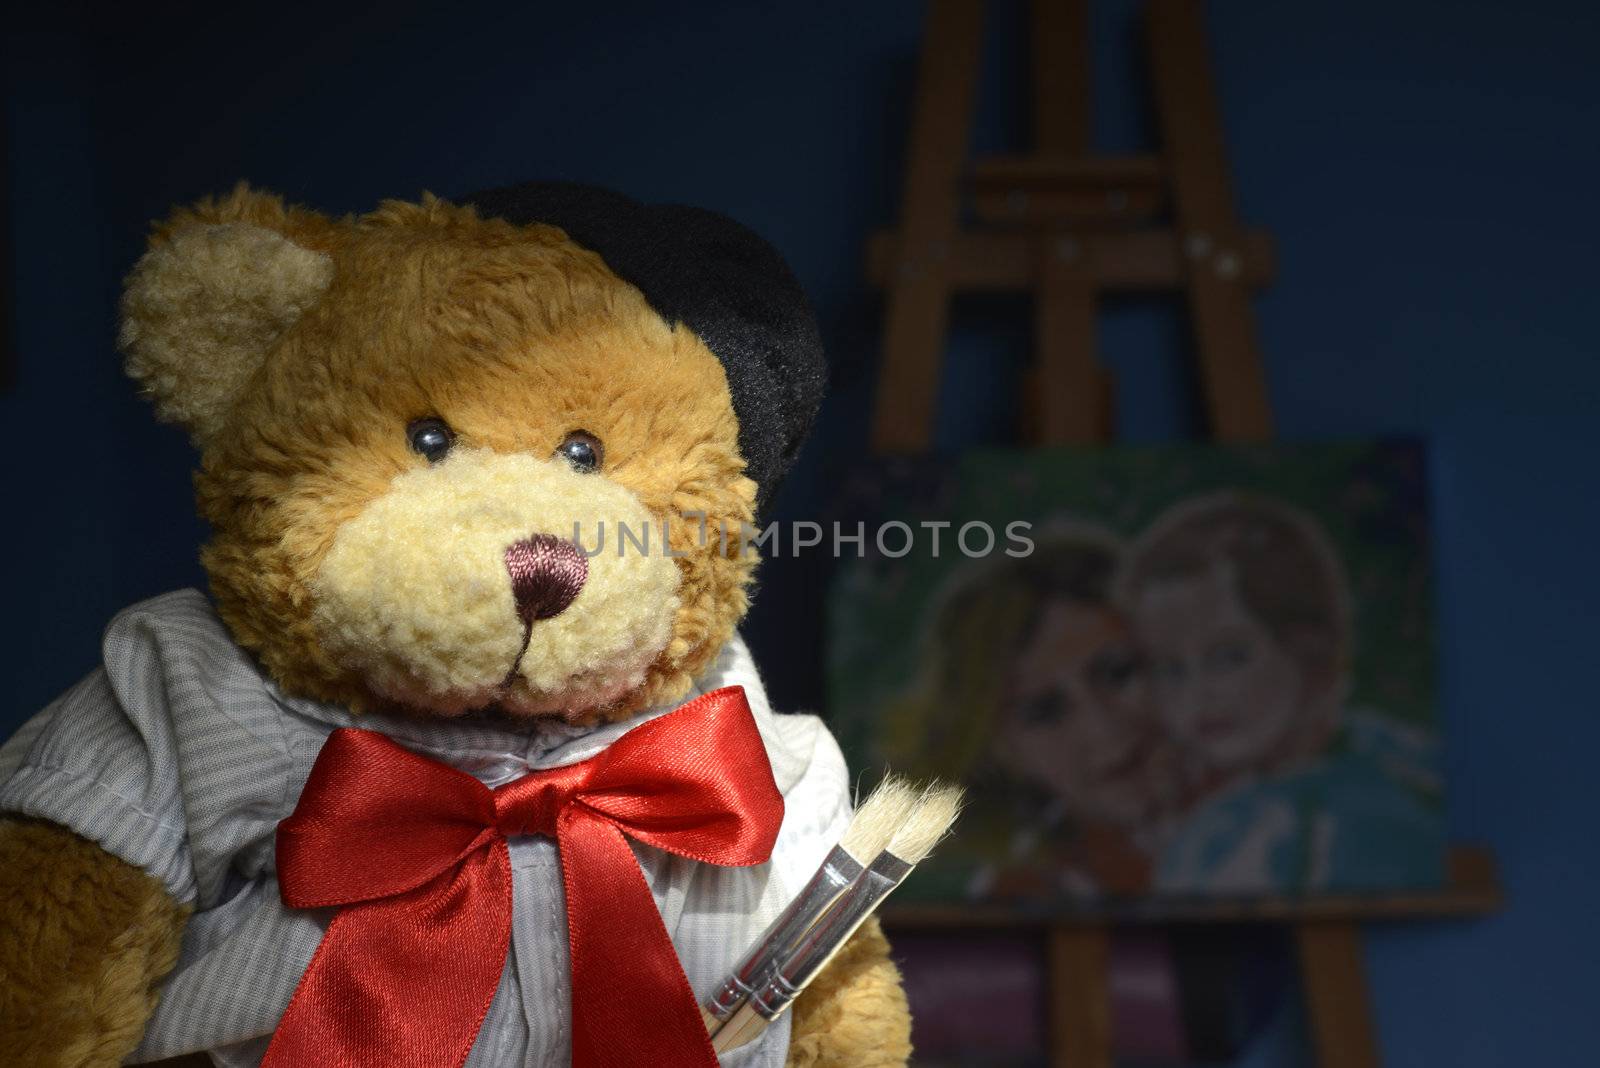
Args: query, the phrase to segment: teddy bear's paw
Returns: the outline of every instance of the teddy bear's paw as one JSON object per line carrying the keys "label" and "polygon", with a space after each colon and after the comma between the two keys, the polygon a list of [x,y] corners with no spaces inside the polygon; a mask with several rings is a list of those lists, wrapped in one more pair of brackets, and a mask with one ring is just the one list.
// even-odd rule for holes
{"label": "teddy bear's paw", "polygon": [[4,820],[0,822],[0,1044],[5,1063],[40,1068],[100,1068],[119,1064],[137,1045],[156,1000],[155,986],[175,962],[186,910],[171,899],[161,883],[59,826],[31,820]]}

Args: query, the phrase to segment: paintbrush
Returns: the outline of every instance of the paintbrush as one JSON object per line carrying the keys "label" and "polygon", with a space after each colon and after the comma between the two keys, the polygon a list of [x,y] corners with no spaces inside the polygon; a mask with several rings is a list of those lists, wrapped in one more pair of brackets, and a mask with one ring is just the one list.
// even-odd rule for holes
{"label": "paintbrush", "polygon": [[909,818],[891,838],[887,847],[778,960],[753,992],[713,1035],[713,1047],[720,1053],[743,1045],[759,1036],[771,1022],[781,1015],[892,891],[899,886],[919,862],[926,858],[949,830],[959,812],[962,795],[961,787],[933,784],[926,789]]}
{"label": "paintbrush", "polygon": [[780,955],[788,952],[825,911],[862,874],[868,864],[885,849],[895,832],[904,824],[920,800],[918,790],[891,774],[861,803],[838,844],[831,849],[811,879],[782,913],[776,918],[702,1006],[708,1029],[714,1033],[751,993]]}

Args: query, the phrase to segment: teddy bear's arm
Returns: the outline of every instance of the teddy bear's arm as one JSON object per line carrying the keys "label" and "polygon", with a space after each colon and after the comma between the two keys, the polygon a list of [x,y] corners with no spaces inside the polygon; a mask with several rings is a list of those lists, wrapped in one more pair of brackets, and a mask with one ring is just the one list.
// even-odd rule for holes
{"label": "teddy bear's arm", "polygon": [[94,1068],[117,1065],[137,1046],[157,999],[156,986],[174,964],[189,909],[175,902],[159,881],[58,825],[32,820],[0,819],[0,1050],[6,1051],[7,1062],[47,1068]]}
{"label": "teddy bear's arm", "polygon": [[889,957],[889,947],[876,918],[869,920],[795,1003],[787,1068],[903,1068],[910,1055],[910,1013],[897,968]]}

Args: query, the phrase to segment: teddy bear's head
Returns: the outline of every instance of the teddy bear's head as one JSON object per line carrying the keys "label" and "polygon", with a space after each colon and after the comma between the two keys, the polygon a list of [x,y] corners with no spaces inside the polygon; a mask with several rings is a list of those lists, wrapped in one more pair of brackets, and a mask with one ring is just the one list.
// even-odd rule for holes
{"label": "teddy bear's head", "polygon": [[755,560],[738,536],[793,458],[815,412],[825,375],[816,328],[794,279],[771,248],[730,220],[691,208],[646,206],[591,187],[535,183],[449,202],[387,203],[366,217],[331,219],[248,189],[180,211],[159,226],[125,287],[121,341],[129,370],[166,418],[185,425],[199,448],[198,503],[214,534],[202,554],[219,611],[233,634],[288,692],[363,709],[389,707],[449,715],[482,709],[592,721],[680,697],[742,618]]}

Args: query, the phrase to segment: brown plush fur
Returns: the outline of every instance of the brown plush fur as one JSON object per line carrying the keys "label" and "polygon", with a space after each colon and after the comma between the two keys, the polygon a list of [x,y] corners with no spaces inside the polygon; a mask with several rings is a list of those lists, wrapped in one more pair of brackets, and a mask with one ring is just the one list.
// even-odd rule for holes
{"label": "brown plush fur", "polygon": [[173,902],[160,882],[58,826],[26,820],[0,820],[0,1046],[5,1064],[41,1068],[94,1068],[119,1064],[136,1046],[157,1000],[156,985],[174,964],[187,909]]}
{"label": "brown plush fur", "polygon": [[[680,575],[670,636],[635,688],[602,706],[562,709],[575,721],[600,721],[679,697],[732,634],[744,611],[756,556],[738,551],[739,526],[751,519],[755,491],[737,447],[738,428],[722,367],[692,330],[667,325],[597,257],[550,227],[516,227],[428,197],[419,204],[390,203],[362,218],[332,220],[241,187],[227,197],[182,210],[154,229],[151,252],[130,277],[123,336],[131,367],[164,416],[188,425],[201,449],[197,500],[214,533],[202,556],[220,613],[234,636],[287,691],[361,710],[387,703],[319,628],[317,578],[340,530],[389,493],[397,477],[429,466],[408,447],[406,427],[420,417],[441,416],[475,455],[549,457],[566,434],[581,428],[606,443],[602,476],[625,488],[651,516],[668,520]],[[5,1063],[85,1066],[117,1063],[136,1043],[154,1004],[153,987],[172,965],[184,913],[153,880],[64,831],[39,824],[0,824],[0,1050],[27,1054]],[[884,937],[874,924],[860,933],[795,1007],[793,1066],[900,1065],[908,1056],[908,1012]],[[711,535],[702,546],[699,524],[681,518],[702,513]],[[407,711],[437,714],[423,695]],[[735,536],[724,552],[716,533],[724,528]]]}

